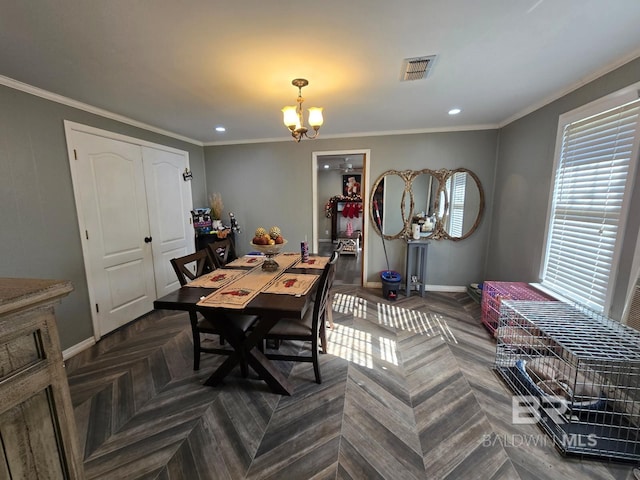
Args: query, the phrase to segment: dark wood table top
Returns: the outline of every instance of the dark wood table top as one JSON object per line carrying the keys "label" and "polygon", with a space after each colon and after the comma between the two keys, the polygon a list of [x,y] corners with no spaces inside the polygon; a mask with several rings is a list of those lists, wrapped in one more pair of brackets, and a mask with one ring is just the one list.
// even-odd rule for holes
{"label": "dark wood table top", "polygon": [[297,297],[292,295],[260,293],[243,309],[202,307],[196,304],[204,297],[215,291],[214,289],[185,286],[154,301],[154,309],[193,311],[222,310],[239,313],[257,315],[271,315],[283,318],[302,318],[310,302],[311,292],[305,296]]}
{"label": "dark wood table top", "polygon": [[[202,298],[215,291],[215,289],[184,286],[154,301],[154,309],[161,309],[191,311],[222,310],[232,312],[264,316],[265,315],[276,316],[282,318],[302,318],[310,303],[317,286],[317,280],[311,290],[304,296],[297,296],[282,294],[260,293],[243,309],[229,309],[209,307],[201,307],[196,305]],[[320,278],[322,270],[310,268],[288,268],[286,273],[300,273],[313,274]]]}

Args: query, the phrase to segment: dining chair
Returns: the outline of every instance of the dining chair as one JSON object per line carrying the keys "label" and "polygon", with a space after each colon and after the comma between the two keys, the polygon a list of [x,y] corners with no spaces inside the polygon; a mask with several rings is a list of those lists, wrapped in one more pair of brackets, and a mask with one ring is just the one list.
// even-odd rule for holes
{"label": "dining chair", "polygon": [[189,281],[215,270],[216,267],[209,254],[205,248],[192,253],[178,258],[174,258],[170,260],[172,266],[175,272],[181,286],[186,285]]}
{"label": "dining chair", "polygon": [[311,342],[311,356],[305,355],[293,355],[265,352],[267,359],[306,362],[313,362],[315,379],[318,384],[322,383],[319,364],[319,342],[323,353],[327,352],[325,325],[330,290],[335,274],[335,266],[340,252],[334,251],[330,259],[324,268],[320,277],[313,306],[302,319],[281,318],[264,338],[268,340],[276,340],[278,344],[282,341],[293,340]]}
{"label": "dining chair", "polygon": [[[171,259],[170,261],[181,286],[185,286],[189,281],[209,272],[214,271],[216,267],[207,249],[203,249],[194,253]],[[199,370],[200,352],[228,355],[235,353],[233,349],[206,347],[201,345],[201,334],[208,334],[219,335],[221,346],[226,342],[220,332],[211,321],[194,311],[189,311],[189,317],[192,331],[194,359],[193,370]],[[254,315],[234,314],[227,314],[228,321],[234,322],[239,331],[246,333],[253,325],[258,317]],[[248,373],[247,363],[241,359],[240,363],[242,375],[246,377]]]}
{"label": "dining chair", "polygon": [[220,268],[237,258],[233,242],[229,237],[214,241],[207,244],[207,248],[214,263],[219,268]]}
{"label": "dining chair", "polygon": [[[328,323],[330,329],[334,328],[333,316],[332,311],[332,299],[330,294],[327,301],[326,316],[325,324]],[[332,252],[332,255],[336,255],[336,262],[338,259],[342,252],[344,247],[344,243],[340,240]],[[333,276],[335,277],[335,271],[337,268],[337,264],[334,268],[334,272]],[[331,280],[331,284],[328,289],[330,289],[333,283],[333,277]]]}

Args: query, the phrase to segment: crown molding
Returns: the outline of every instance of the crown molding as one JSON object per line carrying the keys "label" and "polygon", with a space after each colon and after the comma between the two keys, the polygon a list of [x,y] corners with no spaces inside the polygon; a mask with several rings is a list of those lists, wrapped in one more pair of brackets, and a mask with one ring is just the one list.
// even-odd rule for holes
{"label": "crown molding", "polygon": [[557,92],[517,113],[506,119],[499,124],[498,128],[502,128],[531,113],[567,95],[581,87],[607,74],[640,57],[640,48],[630,54],[608,65],[597,71],[592,73],[562,90]]}
{"label": "crown molding", "polygon": [[0,84],[11,88],[58,103],[126,124],[156,133],[199,146],[203,146],[202,142],[141,122],[132,119],[128,117],[105,110],[61,95],[50,92],[16,80],[0,75]]}

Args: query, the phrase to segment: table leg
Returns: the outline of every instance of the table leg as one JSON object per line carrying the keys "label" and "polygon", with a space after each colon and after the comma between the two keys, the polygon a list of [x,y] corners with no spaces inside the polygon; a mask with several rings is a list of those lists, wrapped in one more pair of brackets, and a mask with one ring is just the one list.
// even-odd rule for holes
{"label": "table leg", "polygon": [[332,297],[331,293],[328,297],[327,301],[326,312],[326,317],[329,324],[329,328],[333,329],[334,328],[334,324],[332,314]]}
{"label": "table leg", "polygon": [[222,383],[224,379],[240,361],[242,355],[262,380],[264,380],[274,393],[290,396],[293,392],[293,388],[281,372],[257,347],[263,341],[266,334],[278,320],[278,318],[261,318],[250,333],[245,338],[244,333],[235,329],[226,322],[217,322],[216,324],[224,334],[228,342],[233,347],[234,351],[204,383],[208,386],[216,386]]}
{"label": "table leg", "polygon": [[264,341],[264,337],[280,318],[274,318],[262,317],[254,328],[246,338],[244,344],[247,362],[269,386],[274,392],[284,395],[292,395],[293,389],[287,379],[271,360],[270,360],[260,351],[258,347]]}
{"label": "table leg", "polygon": [[234,328],[227,322],[216,322],[214,317],[207,317],[210,321],[215,323],[224,336],[227,341],[234,351],[227,358],[205,382],[205,385],[210,386],[218,386],[228,374],[232,371],[234,367],[240,363],[243,350],[244,332]]}

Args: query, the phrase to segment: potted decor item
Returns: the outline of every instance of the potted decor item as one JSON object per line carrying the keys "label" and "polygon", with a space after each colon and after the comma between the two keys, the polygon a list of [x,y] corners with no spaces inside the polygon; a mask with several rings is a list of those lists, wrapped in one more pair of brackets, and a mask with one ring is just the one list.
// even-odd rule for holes
{"label": "potted decor item", "polygon": [[209,198],[211,210],[212,229],[213,231],[220,230],[224,229],[221,218],[224,207],[223,200],[222,202],[221,194],[216,192],[216,193],[211,194]]}

